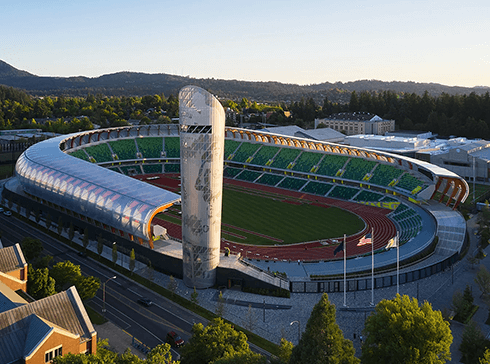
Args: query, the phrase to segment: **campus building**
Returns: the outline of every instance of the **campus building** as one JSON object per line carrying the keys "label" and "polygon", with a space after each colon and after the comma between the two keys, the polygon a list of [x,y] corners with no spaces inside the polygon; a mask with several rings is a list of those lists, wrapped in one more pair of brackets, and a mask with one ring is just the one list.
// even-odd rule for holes
{"label": "campus building", "polygon": [[385,120],[376,115],[365,112],[344,112],[342,113],[333,114],[323,119],[315,119],[315,129],[321,125],[343,133],[347,135],[364,134],[368,134],[383,135],[387,132],[395,130],[395,120]]}
{"label": "campus building", "polygon": [[74,286],[63,292],[36,301],[31,299],[25,294],[27,279],[27,264],[18,243],[11,247],[0,249],[0,363],[31,364],[49,363],[54,357],[70,353],[76,354],[83,353],[96,353],[97,334],[89,318],[77,291]]}

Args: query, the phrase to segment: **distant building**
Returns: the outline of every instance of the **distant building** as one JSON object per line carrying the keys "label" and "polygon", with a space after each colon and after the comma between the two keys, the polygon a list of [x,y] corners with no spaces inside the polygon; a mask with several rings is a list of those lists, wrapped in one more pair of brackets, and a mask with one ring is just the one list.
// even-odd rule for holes
{"label": "distant building", "polygon": [[74,286],[63,292],[35,301],[28,301],[28,295],[19,291],[25,291],[27,280],[27,265],[19,245],[0,249],[0,363],[25,364],[50,363],[54,357],[69,353],[77,354],[82,353],[92,354],[96,352],[97,334],[88,316],[84,306]]}
{"label": "distant building", "polygon": [[446,139],[438,139],[430,132],[424,132],[414,133],[407,132],[403,133],[390,133],[384,136],[374,135],[359,135],[347,136],[344,143],[352,146],[394,153],[422,160],[454,172],[468,181],[473,181],[474,176],[476,181],[485,182],[490,182],[490,142],[485,140],[469,140],[463,137],[457,137]]}
{"label": "distant building", "polygon": [[330,115],[329,117],[322,119],[315,119],[315,129],[317,129],[319,125],[324,125],[327,127],[347,135],[364,134],[384,135],[387,132],[395,130],[395,120],[385,120],[376,115],[364,112],[345,112]]}
{"label": "distant building", "polygon": [[268,127],[260,131],[262,131],[288,136],[295,137],[304,138],[321,141],[335,143],[343,143],[345,138],[344,134],[334,130],[330,128],[310,129],[304,129],[296,125],[288,125],[290,126]]}

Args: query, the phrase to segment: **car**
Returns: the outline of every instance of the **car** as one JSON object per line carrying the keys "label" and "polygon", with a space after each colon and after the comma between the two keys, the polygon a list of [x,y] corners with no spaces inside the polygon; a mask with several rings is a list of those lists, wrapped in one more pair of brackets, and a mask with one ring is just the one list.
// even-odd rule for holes
{"label": "car", "polygon": [[[4,211],[4,209],[0,207],[0,213]],[[475,234],[476,234],[476,233],[475,232]]]}
{"label": "car", "polygon": [[137,299],[137,302],[147,307],[149,307],[154,303],[151,300],[151,299],[144,297]]}
{"label": "car", "polygon": [[183,344],[184,346],[184,341],[176,332],[172,331],[169,331],[166,337],[167,344],[168,343],[173,347],[181,347]]}
{"label": "car", "polygon": [[2,213],[6,216],[11,216],[12,215],[11,211],[7,211],[9,210],[5,211]]}

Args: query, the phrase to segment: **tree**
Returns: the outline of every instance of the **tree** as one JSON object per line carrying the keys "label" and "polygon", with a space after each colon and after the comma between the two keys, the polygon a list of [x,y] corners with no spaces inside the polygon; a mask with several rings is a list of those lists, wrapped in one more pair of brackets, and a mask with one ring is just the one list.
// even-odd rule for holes
{"label": "tree", "polygon": [[74,284],[77,279],[81,276],[81,269],[79,265],[75,265],[70,261],[64,261],[56,264],[51,268],[50,272],[50,276],[55,280],[56,284],[56,290],[60,291],[66,288],[67,284]]}
{"label": "tree", "polygon": [[425,301],[420,307],[416,298],[411,299],[407,295],[401,296],[397,294],[396,298],[389,300],[382,300],[376,307],[374,313],[367,318],[364,331],[366,335],[366,340],[362,348],[361,363],[444,363],[450,359],[450,348],[453,338],[449,327],[449,323],[444,320],[440,311],[434,311],[429,303]]}
{"label": "tree", "polygon": [[85,252],[89,243],[89,232],[88,228],[85,228],[84,231],[84,236],[82,242],[83,246],[85,250]]}
{"label": "tree", "polygon": [[83,276],[81,275],[75,279],[74,283],[80,296],[81,300],[87,300],[93,298],[96,294],[101,285],[99,277],[87,276]]}
{"label": "tree", "polygon": [[131,274],[133,274],[135,267],[135,255],[134,248],[133,248],[130,253],[129,270],[130,268]]}
{"label": "tree", "polygon": [[462,340],[459,349],[462,355],[461,359],[460,361],[464,364],[469,364],[476,363],[480,357],[483,357],[486,349],[490,343],[486,339],[478,325],[474,321],[470,321],[470,322],[465,328],[462,336]]}
{"label": "tree", "polygon": [[29,237],[24,237],[20,243],[22,250],[23,253],[25,257],[28,262],[31,262],[38,258],[44,249],[42,244],[40,240]]}
{"label": "tree", "polygon": [[253,331],[256,325],[257,321],[257,317],[252,309],[252,308],[251,304],[249,304],[247,313],[244,320],[244,327],[249,331]]}
{"label": "tree", "polygon": [[200,323],[192,325],[192,336],[187,344],[182,348],[181,355],[181,360],[183,364],[207,364],[223,358],[228,358],[243,354],[251,353],[247,340],[247,336],[242,332],[236,331],[231,324],[225,322],[220,318],[216,318],[211,320],[209,324],[205,327]]}
{"label": "tree", "polygon": [[170,350],[171,348],[169,344],[168,343],[164,343],[158,345],[151,350],[147,355],[147,359],[145,363],[152,364],[156,364],[167,363],[171,364],[173,363],[178,364],[172,360],[172,355]]}
{"label": "tree", "polygon": [[97,251],[100,257],[103,251],[104,243],[103,244],[103,239],[100,235],[97,240]]}
{"label": "tree", "polygon": [[56,293],[55,286],[55,282],[53,278],[49,276],[49,272],[47,268],[34,269],[30,263],[28,267],[28,272],[27,293],[34,298],[39,299],[50,296]]}
{"label": "tree", "polygon": [[73,241],[74,235],[74,227],[72,222],[71,221],[69,227],[68,236],[70,241]]}
{"label": "tree", "polygon": [[169,281],[167,287],[170,292],[171,292],[172,296],[176,294],[175,293],[177,288],[177,282],[176,282],[174,277],[172,275],[169,277]]}
{"label": "tree", "polygon": [[195,286],[194,287],[193,292],[191,294],[191,302],[192,302],[197,305],[198,305],[199,301],[198,303],[198,293]]}
{"label": "tree", "polygon": [[218,297],[217,304],[215,314],[219,317],[223,317],[225,308],[224,305],[224,300],[221,290]]}
{"label": "tree", "polygon": [[118,256],[117,248],[117,244],[113,243],[112,252],[112,260],[114,264],[116,264]]}
{"label": "tree", "polygon": [[267,364],[268,362],[267,358],[257,353],[251,352],[242,353],[231,356],[229,356],[216,360],[211,363],[215,364]]}
{"label": "tree", "polygon": [[343,334],[336,321],[336,311],[335,306],[331,304],[326,293],[324,293],[319,301],[314,307],[306,326],[306,329],[300,340],[298,345],[293,348],[290,359],[290,364],[303,363],[359,363],[359,359],[354,356],[355,352],[352,342],[344,338]]}
{"label": "tree", "polygon": [[285,364],[289,363],[292,352],[294,345],[290,342],[284,338],[281,338],[281,341],[279,347],[279,358],[280,362]]}
{"label": "tree", "polygon": [[45,221],[46,230],[47,229],[49,230],[51,226],[52,222],[52,218],[50,214],[47,214]]}
{"label": "tree", "polygon": [[475,278],[475,282],[478,286],[482,293],[482,296],[489,296],[490,294],[490,273],[486,268],[484,265],[481,265],[478,272],[477,273]]}
{"label": "tree", "polygon": [[61,215],[58,220],[58,224],[57,229],[58,235],[62,235],[61,234],[63,230],[63,220]]}
{"label": "tree", "polygon": [[490,349],[487,349],[484,354],[482,358],[479,359],[479,363],[482,364],[490,364]]}

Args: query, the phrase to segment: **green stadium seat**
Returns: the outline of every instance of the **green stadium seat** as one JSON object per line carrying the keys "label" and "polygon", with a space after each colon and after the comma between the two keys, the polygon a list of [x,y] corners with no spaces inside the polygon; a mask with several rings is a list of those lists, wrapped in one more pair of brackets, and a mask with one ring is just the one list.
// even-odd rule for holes
{"label": "green stadium seat", "polygon": [[338,170],[342,168],[348,159],[350,157],[344,156],[326,154],[320,163],[318,170],[314,173],[321,175],[330,176],[335,176]]}
{"label": "green stadium seat", "polygon": [[304,192],[317,195],[324,196],[330,191],[333,186],[332,184],[319,182],[315,181],[309,181],[307,185],[302,189],[302,192]]}
{"label": "green stadium seat", "polygon": [[99,144],[86,147],[85,150],[90,156],[94,158],[97,163],[108,162],[113,161],[112,155],[111,151],[106,143],[101,143],[103,144]]}
{"label": "green stadium seat", "polygon": [[161,158],[163,149],[163,137],[146,137],[144,138],[137,138],[136,141],[139,151],[142,155],[143,158]]}
{"label": "green stadium seat", "polygon": [[349,200],[355,196],[355,195],[358,191],[358,189],[344,186],[337,185],[332,189],[328,195],[328,197],[331,197],[345,200]]}
{"label": "green stadium seat", "polygon": [[258,172],[244,169],[236,178],[236,179],[241,180],[252,182],[256,180],[261,174],[262,173]]}
{"label": "green stadium seat", "polygon": [[279,187],[292,190],[298,191],[308,182],[305,180],[296,178],[286,177],[281,182],[278,186]]}
{"label": "green stadium seat", "polygon": [[[168,158],[180,158],[180,138],[178,137],[166,137],[164,141],[164,145],[165,157]],[[180,171],[180,166],[179,169]]]}
{"label": "green stadium seat", "polygon": [[322,154],[321,153],[309,152],[302,152],[300,156],[297,160],[292,170],[309,173],[315,165],[317,165],[320,160],[322,156]]}
{"label": "green stadium seat", "polygon": [[137,152],[135,143],[135,139],[119,139],[121,140],[108,141],[113,151],[117,156],[119,160],[128,160],[137,159]]}
{"label": "green stadium seat", "polygon": [[72,152],[69,152],[68,154],[76,158],[78,158],[86,161],[90,161],[88,156],[84,150],[82,149],[77,150]]}
{"label": "green stadium seat", "polygon": [[343,179],[348,179],[353,180],[362,181],[366,174],[370,173],[376,164],[376,162],[367,160],[360,158],[351,158],[347,165],[346,165],[344,174],[342,176]]}
{"label": "green stadium seat", "polygon": [[231,160],[238,162],[245,163],[250,158],[251,158],[254,153],[259,149],[261,145],[260,144],[246,143],[242,143]]}
{"label": "green stadium seat", "polygon": [[266,185],[273,186],[274,186],[278,184],[284,177],[284,176],[272,174],[265,173],[255,182],[258,183]]}
{"label": "green stadium seat", "polygon": [[373,175],[369,181],[372,184],[388,187],[391,182],[395,179],[398,179],[403,172],[401,169],[396,168],[393,166],[379,163],[375,169]]}
{"label": "green stadium seat", "polygon": [[282,169],[287,169],[290,164],[294,161],[301,151],[301,150],[297,149],[287,148],[282,148],[275,158],[270,167]]}
{"label": "green stadium seat", "polygon": [[251,162],[251,164],[266,166],[269,161],[270,160],[275,156],[280,149],[279,147],[271,146],[267,145],[263,145],[257,152]]}

